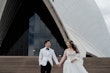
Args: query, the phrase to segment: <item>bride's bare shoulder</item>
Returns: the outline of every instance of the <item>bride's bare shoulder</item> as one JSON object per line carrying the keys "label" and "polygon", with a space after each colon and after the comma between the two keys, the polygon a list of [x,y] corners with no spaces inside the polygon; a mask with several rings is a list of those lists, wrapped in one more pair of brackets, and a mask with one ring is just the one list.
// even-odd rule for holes
{"label": "bride's bare shoulder", "polygon": [[68,49],[65,49],[65,51],[66,53]]}

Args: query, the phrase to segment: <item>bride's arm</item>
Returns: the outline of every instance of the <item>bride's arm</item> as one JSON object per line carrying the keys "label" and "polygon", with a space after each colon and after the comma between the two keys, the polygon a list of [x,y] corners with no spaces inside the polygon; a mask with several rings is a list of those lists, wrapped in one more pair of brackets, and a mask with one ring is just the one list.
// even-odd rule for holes
{"label": "bride's arm", "polygon": [[81,58],[80,53],[77,53],[75,57],[76,60],[77,58],[77,60]]}
{"label": "bride's arm", "polygon": [[73,62],[80,59],[81,57],[80,58],[80,53],[77,53],[73,59],[71,60],[72,64]]}
{"label": "bride's arm", "polygon": [[66,50],[65,50],[62,58],[61,59],[59,64],[61,65],[64,61],[66,58]]}

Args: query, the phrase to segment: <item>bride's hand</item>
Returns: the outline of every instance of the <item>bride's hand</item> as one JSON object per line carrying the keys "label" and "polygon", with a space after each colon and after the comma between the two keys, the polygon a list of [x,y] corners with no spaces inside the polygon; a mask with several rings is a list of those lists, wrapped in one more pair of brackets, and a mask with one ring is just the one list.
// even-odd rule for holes
{"label": "bride's hand", "polygon": [[72,62],[70,63],[73,63],[77,60],[75,59],[74,59],[70,61]]}

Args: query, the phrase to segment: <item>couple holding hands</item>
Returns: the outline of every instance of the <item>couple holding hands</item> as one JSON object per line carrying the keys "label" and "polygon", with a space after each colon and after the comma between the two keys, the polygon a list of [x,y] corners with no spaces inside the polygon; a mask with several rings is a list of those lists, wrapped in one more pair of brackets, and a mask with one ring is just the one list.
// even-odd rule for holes
{"label": "couple holding hands", "polygon": [[88,73],[84,67],[83,64],[82,65],[79,61],[81,57],[80,58],[80,53],[76,46],[75,46],[71,40],[67,41],[66,46],[67,44],[67,49],[65,49],[63,56],[60,61],[59,63],[58,60],[53,49],[49,48],[51,47],[51,43],[50,40],[47,40],[44,42],[45,46],[44,48],[40,49],[39,58],[39,65],[41,69],[41,73],[51,73],[51,69],[53,65],[53,60],[54,60],[57,66],[60,67],[61,67],[62,63],[63,65],[63,73]]}

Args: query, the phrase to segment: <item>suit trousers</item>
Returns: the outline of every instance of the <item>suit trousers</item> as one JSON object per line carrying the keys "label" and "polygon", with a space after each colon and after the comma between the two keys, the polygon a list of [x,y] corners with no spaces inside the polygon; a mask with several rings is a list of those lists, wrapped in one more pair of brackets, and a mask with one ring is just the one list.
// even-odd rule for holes
{"label": "suit trousers", "polygon": [[51,73],[51,65],[48,61],[46,66],[42,66],[41,64],[41,73]]}

